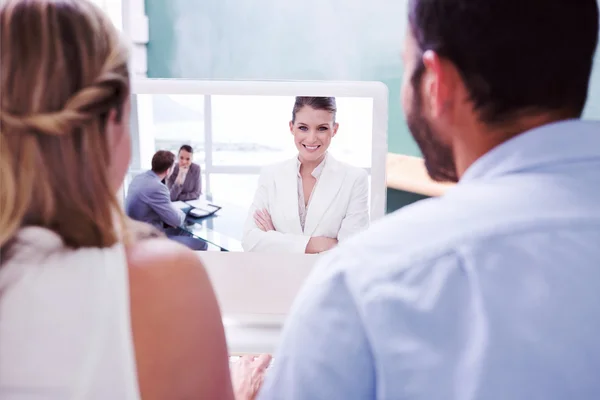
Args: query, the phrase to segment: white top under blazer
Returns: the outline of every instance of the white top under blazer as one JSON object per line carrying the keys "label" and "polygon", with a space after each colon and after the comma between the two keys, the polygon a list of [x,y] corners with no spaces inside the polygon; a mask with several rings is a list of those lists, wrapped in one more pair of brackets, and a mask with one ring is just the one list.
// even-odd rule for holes
{"label": "white top under blazer", "polygon": [[30,227],[19,231],[13,255],[0,266],[0,400],[140,400],[130,320],[128,268],[123,244],[118,244],[108,249],[88,248],[76,250],[67,249],[58,235],[44,228]]}
{"label": "white top under blazer", "polygon": [[[367,172],[363,169],[340,162],[328,154],[310,198],[303,230],[300,219],[299,206],[300,191],[298,183],[298,162],[296,158],[272,165],[264,168],[260,176],[258,187],[245,224],[242,245],[245,251],[268,252],[304,253],[310,237],[326,236],[342,241],[356,233],[367,229],[369,225],[369,185]],[[271,217],[275,231],[264,232],[258,228],[254,220],[254,212],[259,209],[266,209]]]}
{"label": "white top under blazer", "polygon": [[[317,185],[315,184],[311,193],[307,204],[304,194],[303,183],[303,179],[300,170],[302,165],[299,159],[297,161],[297,174],[298,196],[298,209],[302,231],[304,232],[307,212],[309,206],[312,199],[312,195]],[[314,177],[317,183],[319,179],[326,162],[327,156],[326,156],[317,167],[315,167],[311,174],[312,177]]]}

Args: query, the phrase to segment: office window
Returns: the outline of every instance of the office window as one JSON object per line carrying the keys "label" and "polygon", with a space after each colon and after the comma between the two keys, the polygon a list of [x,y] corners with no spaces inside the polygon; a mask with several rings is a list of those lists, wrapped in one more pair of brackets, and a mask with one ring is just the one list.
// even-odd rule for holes
{"label": "office window", "polygon": [[204,96],[194,95],[155,95],[153,98],[155,150],[169,150],[176,154],[181,146],[185,144],[191,145],[194,150],[193,161],[203,167],[205,162],[204,139]]}
{"label": "office window", "polygon": [[139,131],[140,149],[140,164],[143,170],[149,168],[152,156],[157,150],[168,150],[176,154],[181,146],[185,144],[192,146],[194,152],[193,161],[205,168],[205,151],[204,146],[205,140],[204,95],[137,95],[137,126]]}
{"label": "office window", "polygon": [[258,166],[279,161],[293,155],[294,149],[293,139],[288,126],[291,116],[292,97],[264,96],[211,96],[213,152],[213,165],[218,166]]}
{"label": "office window", "polygon": [[251,203],[257,187],[259,175],[257,174],[210,173],[210,191],[214,196],[214,200],[217,204],[221,202],[238,206],[246,211]]}

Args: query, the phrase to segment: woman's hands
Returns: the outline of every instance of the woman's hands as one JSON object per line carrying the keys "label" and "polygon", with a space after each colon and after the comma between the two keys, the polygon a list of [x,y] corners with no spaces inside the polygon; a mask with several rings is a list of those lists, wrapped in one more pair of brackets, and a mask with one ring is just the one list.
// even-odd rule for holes
{"label": "woman's hands", "polygon": [[[318,254],[330,250],[338,244],[338,239],[320,236],[318,237],[311,237],[307,245],[305,253],[309,254]],[[256,210],[254,214],[254,221],[259,229],[265,232],[276,230],[273,224],[272,219],[269,213],[265,208],[261,210]]]}
{"label": "woman's hands", "polygon": [[338,244],[338,240],[333,238],[325,237],[322,236],[318,237],[311,237],[307,245],[306,250],[306,254],[316,254],[324,252],[330,250]]}
{"label": "woman's hands", "polygon": [[256,224],[259,229],[265,232],[271,231],[275,231],[275,229],[269,212],[265,209],[262,210],[256,210],[254,215],[254,219]]}
{"label": "woman's hands", "polygon": [[189,167],[182,167],[180,166],[177,177],[175,181],[175,183],[179,185],[183,185],[184,182],[186,177],[189,170]]}
{"label": "woman's hands", "polygon": [[254,400],[264,380],[264,376],[267,368],[272,358],[269,354],[264,354],[257,357],[251,356],[243,356],[231,366],[231,374],[234,392],[236,400]]}

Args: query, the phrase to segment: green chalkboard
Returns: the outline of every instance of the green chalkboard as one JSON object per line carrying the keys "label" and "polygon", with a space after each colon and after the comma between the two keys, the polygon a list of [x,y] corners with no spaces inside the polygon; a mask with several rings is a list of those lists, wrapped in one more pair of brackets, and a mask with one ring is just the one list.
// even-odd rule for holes
{"label": "green chalkboard", "polygon": [[374,80],[383,82],[389,87],[390,99],[388,138],[390,151],[411,155],[420,154],[406,126],[400,106],[400,88],[402,76],[401,52],[406,25],[406,0],[393,1],[385,0],[304,0],[300,1],[260,0],[247,1],[235,0],[146,0],[146,10],[150,23],[150,37],[148,47],[148,76],[160,78],[218,79],[335,80]]}
{"label": "green chalkboard", "polygon": [[[146,0],[146,10],[150,23],[150,38],[148,46],[148,76],[161,78],[222,79],[329,80],[375,80],[384,82],[389,87],[389,148],[391,152],[412,155],[421,155],[408,130],[400,106],[400,88],[403,72],[400,58],[406,27],[407,0],[310,0],[294,1],[270,0]],[[597,54],[589,100],[584,117],[590,119],[600,119],[600,54]]]}

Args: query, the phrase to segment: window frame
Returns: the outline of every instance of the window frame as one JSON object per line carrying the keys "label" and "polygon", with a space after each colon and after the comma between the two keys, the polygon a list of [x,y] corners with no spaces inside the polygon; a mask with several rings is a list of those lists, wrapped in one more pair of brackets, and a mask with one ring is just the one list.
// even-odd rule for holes
{"label": "window frame", "polygon": [[[145,11],[145,0],[91,0],[98,6],[108,15],[113,23],[117,28],[131,44],[130,64],[132,77],[137,77],[142,78],[147,77],[147,45],[149,41],[149,21]],[[131,128],[132,138],[132,149],[138,149],[133,151],[133,164],[139,168],[139,164],[140,156],[139,149],[142,145],[143,141],[137,134],[139,130],[137,125],[132,124]],[[128,176],[126,176],[123,185],[119,188],[117,196],[122,205],[124,205]],[[133,105],[132,110],[132,116],[138,114],[137,105]]]}

